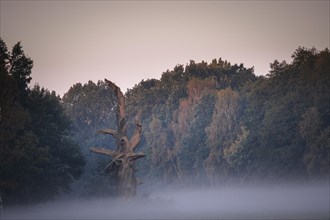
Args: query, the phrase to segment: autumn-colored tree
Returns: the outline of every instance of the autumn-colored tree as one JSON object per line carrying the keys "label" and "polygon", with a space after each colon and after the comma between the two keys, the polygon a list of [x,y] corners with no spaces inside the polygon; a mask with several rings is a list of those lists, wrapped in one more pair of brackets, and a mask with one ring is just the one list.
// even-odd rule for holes
{"label": "autumn-colored tree", "polygon": [[215,90],[216,83],[213,78],[203,79],[192,78],[188,83],[187,88],[188,98],[181,100],[176,116],[174,116],[175,120],[171,125],[175,138],[175,152],[177,152],[178,161],[178,165],[180,172],[188,184],[199,178],[204,178],[204,173],[203,162],[207,155],[208,154],[205,141],[205,128],[210,122],[214,103],[214,99],[212,94]]}
{"label": "autumn-colored tree", "polygon": [[228,87],[227,89],[221,90],[216,93],[216,97],[217,97],[210,125],[205,129],[207,136],[207,145],[209,149],[209,154],[205,162],[205,168],[207,176],[211,184],[214,185],[221,183],[226,178],[230,177],[231,167],[229,156],[237,152],[239,146],[234,144],[238,137],[241,128],[239,116],[240,112],[239,94]]}
{"label": "autumn-colored tree", "polygon": [[171,183],[176,181],[180,181],[181,176],[177,169],[175,160],[175,156],[176,152],[174,151],[173,146],[169,137],[168,136],[170,131],[164,127],[161,121],[158,118],[154,117],[150,123],[148,129],[145,133],[146,138],[146,142],[151,148],[151,157],[150,164],[153,168],[150,175],[156,181],[164,183]]}

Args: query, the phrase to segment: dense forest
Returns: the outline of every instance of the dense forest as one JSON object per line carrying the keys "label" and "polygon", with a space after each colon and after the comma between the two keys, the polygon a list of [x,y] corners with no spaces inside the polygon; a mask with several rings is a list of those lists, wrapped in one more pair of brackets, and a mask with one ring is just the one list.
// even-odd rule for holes
{"label": "dense forest", "polygon": [[[199,185],[216,187],[233,182],[243,183],[253,181],[310,180],[329,177],[330,135],[330,53],[328,49],[319,50],[300,47],[293,53],[291,63],[275,61],[270,64],[271,70],[267,76],[256,76],[253,68],[247,68],[242,64],[232,64],[221,59],[215,59],[208,63],[191,61],[185,65],[178,65],[162,74],[160,79],[151,79],[143,80],[126,92],[126,115],[132,119],[141,111],[141,118],[143,133],[139,147],[147,156],[137,162],[137,176],[146,186],[157,185],[179,185],[186,186]],[[29,87],[33,63],[31,59],[25,55],[19,42],[10,53],[4,42],[0,39],[0,98],[0,192],[5,202],[15,204],[42,201],[72,188],[74,193],[81,196],[110,196],[115,194],[113,189],[115,177],[103,169],[108,162],[109,158],[89,152],[89,147],[99,146],[115,149],[115,144],[113,138],[97,133],[98,130],[116,126],[116,100],[113,92],[102,79],[96,83],[91,81],[85,84],[77,83],[61,98],[53,92],[39,86]],[[134,121],[130,120],[128,133],[133,133]]]}
{"label": "dense forest", "polygon": [[79,178],[82,173],[85,162],[83,155],[78,146],[70,136],[70,119],[65,113],[60,97],[53,92],[36,85],[32,88],[28,87],[31,77],[33,62],[30,58],[26,56],[19,42],[13,48],[11,52],[9,52],[4,42],[0,39],[0,156],[0,192],[5,204],[25,204],[49,200],[51,198],[61,192],[68,192],[73,181]]}

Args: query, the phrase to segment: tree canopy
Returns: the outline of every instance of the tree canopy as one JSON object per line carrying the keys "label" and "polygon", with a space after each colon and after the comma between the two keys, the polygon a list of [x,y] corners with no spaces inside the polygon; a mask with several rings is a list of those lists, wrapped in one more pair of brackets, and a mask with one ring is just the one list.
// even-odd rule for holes
{"label": "tree canopy", "polygon": [[330,79],[329,50],[318,51],[314,48],[310,49],[300,47],[293,54],[291,63],[274,61],[271,65],[271,72],[266,76],[255,76],[252,68],[246,68],[242,65],[232,65],[228,62],[214,59],[210,65],[206,62],[197,63],[192,61],[185,66],[181,65],[176,66],[173,70],[164,72],[160,80],[152,80],[143,81],[127,92],[128,104],[132,112],[142,108],[144,127],[148,128],[145,132],[144,148],[146,152],[150,151],[152,165],[140,164],[148,170],[146,175],[158,177],[158,181],[179,179],[174,171],[173,161],[186,182],[204,181],[208,184],[218,184],[232,178],[238,178],[243,180],[264,179],[280,179],[326,177],[329,173],[329,91]]}
{"label": "tree canopy", "polygon": [[65,115],[60,98],[56,94],[36,85],[32,89],[27,86],[31,80],[31,74],[33,65],[33,61],[25,55],[20,43],[16,44],[11,52],[9,52],[4,42],[0,39],[0,128],[0,191],[5,203],[12,204],[26,203],[44,201],[52,197],[61,192],[69,191],[71,183],[83,173],[84,159],[77,145],[69,136],[69,131],[70,119]]}
{"label": "tree canopy", "polygon": [[[211,63],[190,61],[187,65],[177,65],[171,70],[164,72],[159,80],[155,79],[143,80],[125,93],[126,103],[126,114],[132,119],[141,109],[141,119],[144,130],[140,145],[141,150],[147,154],[146,159],[137,162],[139,172],[138,177],[150,183],[183,184],[200,184],[219,185],[231,180],[244,181],[252,181],[256,179],[275,180],[299,178],[307,179],[329,176],[329,104],[328,100],[329,88],[329,50],[318,51],[314,49],[298,48],[293,54],[291,63],[275,61],[270,64],[271,70],[267,76],[256,76],[253,69],[214,58]],[[83,93],[86,100],[75,104],[70,104],[65,101],[68,111],[84,103],[93,103],[97,106],[90,105],[83,107],[84,115],[89,112],[97,118],[102,116],[103,112],[108,112],[109,125],[115,121],[113,109],[115,109],[111,94],[107,95],[108,101],[102,93],[104,82],[98,82],[97,96],[92,95],[96,92],[76,92],[72,97],[80,97]],[[85,125],[81,125],[78,134],[88,127],[83,116],[76,119],[85,121]],[[134,124],[128,124],[128,133],[133,133]],[[85,91],[94,84],[90,82],[82,86]],[[99,175],[97,179],[102,182],[106,180],[105,176]],[[81,87],[78,83],[65,96],[64,101],[76,86]],[[74,115],[82,115],[77,111],[72,111]],[[95,139],[96,145],[103,144]],[[102,136],[96,136],[98,140]]]}
{"label": "tree canopy", "polygon": [[[198,63],[192,60],[185,65],[178,65],[162,74],[160,79],[151,79],[143,80],[127,91],[124,98],[127,119],[140,115],[143,130],[138,151],[146,152],[146,159],[137,161],[137,177],[150,184],[177,184],[187,186],[197,184],[216,186],[228,182],[236,181],[241,182],[259,180],[276,181],[280,180],[328,178],[330,174],[329,168],[330,148],[330,53],[328,49],[320,50],[299,47],[293,54],[291,63],[276,60],[270,64],[271,71],[265,76],[255,76],[253,67],[248,69],[242,64],[232,64],[219,58],[208,63],[204,61]],[[116,144],[111,137],[100,135],[97,131],[105,128],[116,127],[116,112],[118,107],[114,93],[104,81],[74,84],[62,98],[39,86],[29,87],[33,64],[32,60],[25,55],[20,43],[16,44],[12,51],[8,50],[4,42],[0,40],[0,192],[7,203],[26,203],[44,200],[69,189],[72,182],[82,176],[81,180],[73,182],[75,191],[86,196],[101,195],[114,195],[114,186],[117,180],[102,169],[110,162],[103,156],[91,154],[87,148],[94,146],[112,146],[108,149],[113,151]],[[134,121],[127,121],[127,136],[133,136],[135,126]],[[83,173],[84,160],[86,157],[86,165]]]}

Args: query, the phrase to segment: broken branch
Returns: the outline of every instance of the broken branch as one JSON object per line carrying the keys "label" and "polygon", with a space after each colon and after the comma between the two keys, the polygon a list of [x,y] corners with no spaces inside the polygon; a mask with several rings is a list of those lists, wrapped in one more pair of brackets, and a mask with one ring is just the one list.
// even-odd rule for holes
{"label": "broken branch", "polygon": [[120,158],[125,154],[122,153],[120,154],[114,158],[111,162],[104,167],[105,170],[109,167]]}
{"label": "broken branch", "polygon": [[112,82],[106,79],[105,80],[105,81],[112,89],[115,93],[117,98],[118,105],[117,103],[117,122],[118,132],[122,135],[126,135],[127,133],[126,121],[125,112],[125,101],[124,96],[119,87]]}
{"label": "broken branch", "polygon": [[103,130],[99,130],[98,133],[109,134],[115,137],[117,137],[117,135],[118,135],[116,131],[112,129],[101,129]]}
{"label": "broken branch", "polygon": [[93,147],[89,149],[91,150],[89,151],[96,153],[109,156],[111,157],[115,157],[114,158],[118,156],[119,153],[114,151],[103,148],[99,148]]}
{"label": "broken branch", "polygon": [[130,144],[129,145],[131,146],[129,146],[134,153],[134,151],[135,149],[139,143],[141,138],[142,132],[142,125],[140,119],[141,114],[141,110],[140,110],[135,119],[135,124],[136,126],[133,134],[130,140]]}
{"label": "broken branch", "polygon": [[134,160],[147,156],[145,154],[141,153],[129,153],[128,155],[127,153],[127,158],[129,158],[130,160]]}

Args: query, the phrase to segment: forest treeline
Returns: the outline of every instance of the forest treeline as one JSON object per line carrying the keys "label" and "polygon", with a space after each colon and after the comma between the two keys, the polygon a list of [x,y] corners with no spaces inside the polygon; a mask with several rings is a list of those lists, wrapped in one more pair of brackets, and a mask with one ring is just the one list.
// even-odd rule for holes
{"label": "forest treeline", "polygon": [[[170,184],[218,186],[232,181],[243,182],[262,180],[276,181],[283,180],[329,178],[330,134],[329,102],[330,86],[330,54],[328,48],[321,51],[300,47],[292,54],[292,63],[276,61],[270,64],[271,70],[267,76],[255,76],[253,68],[247,68],[242,64],[232,64],[221,59],[215,59],[208,63],[191,61],[185,65],[178,65],[162,74],[160,79],[143,80],[125,93],[129,132],[133,132],[135,116],[141,111],[141,118],[143,133],[138,151],[144,152],[147,156],[137,162],[137,176],[147,184]],[[20,199],[30,203],[30,198],[40,199],[35,195],[49,196],[69,188],[71,182],[79,177],[71,186],[77,194],[87,196],[114,195],[115,177],[105,171],[104,166],[109,163],[109,158],[89,152],[89,148],[94,146],[115,149],[115,144],[113,138],[97,133],[100,129],[116,127],[116,99],[112,91],[102,79],[96,83],[90,81],[85,84],[77,83],[60,99],[56,94],[38,86],[31,88],[27,86],[31,78],[32,60],[24,55],[20,44],[15,45],[12,52],[8,52],[4,42],[1,42],[1,85],[0,89],[1,101],[1,124],[0,189],[5,198]],[[14,49],[19,47],[19,55],[15,55]],[[20,64],[13,61],[24,58]]]}
{"label": "forest treeline", "polygon": [[[146,158],[138,161],[138,176],[149,184],[182,184],[187,185],[200,184],[217,186],[230,181],[246,182],[258,180],[273,181],[323,178],[329,177],[330,127],[329,109],[330,79],[330,54],[328,49],[321,51],[314,49],[298,48],[293,54],[291,63],[275,61],[271,64],[271,70],[267,76],[256,76],[253,69],[214,58],[211,63],[190,61],[187,65],[178,65],[172,70],[165,71],[159,80],[153,79],[144,80],[126,92],[126,108],[129,120],[132,124],[136,115],[142,110],[141,118],[143,129],[143,136],[138,150],[147,154]],[[103,168],[108,162],[105,157],[88,153],[89,146],[108,147],[113,150],[115,145],[109,137],[98,134],[97,130],[107,128],[115,128],[115,98],[103,80],[96,83],[90,82],[83,85],[79,83],[73,86],[63,97],[63,104],[69,116],[73,121],[72,131],[75,139],[82,148],[89,161],[87,164],[88,170],[83,177],[81,188],[84,193],[104,193],[105,188],[111,194],[111,178],[106,179]]]}
{"label": "forest treeline", "polygon": [[33,61],[28,57],[25,54],[20,43],[16,44],[10,52],[3,41],[0,37],[0,196],[5,204],[26,204],[45,201],[62,192],[68,192],[73,181],[79,178],[83,170],[85,162],[84,158],[78,146],[70,136],[70,119],[66,115],[59,96],[37,85],[32,88],[27,87],[31,80],[31,73],[33,65]]}

